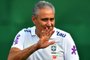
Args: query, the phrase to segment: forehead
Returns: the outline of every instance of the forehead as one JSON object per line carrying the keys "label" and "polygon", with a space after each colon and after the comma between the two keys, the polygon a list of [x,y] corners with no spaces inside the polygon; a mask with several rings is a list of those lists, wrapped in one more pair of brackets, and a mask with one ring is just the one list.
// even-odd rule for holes
{"label": "forehead", "polygon": [[49,8],[43,8],[38,10],[38,14],[37,15],[41,17],[54,17],[54,13],[53,9]]}

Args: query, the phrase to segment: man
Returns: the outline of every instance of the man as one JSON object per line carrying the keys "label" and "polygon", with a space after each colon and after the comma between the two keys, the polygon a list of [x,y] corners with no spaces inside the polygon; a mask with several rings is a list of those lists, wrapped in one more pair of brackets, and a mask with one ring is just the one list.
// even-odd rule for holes
{"label": "man", "polygon": [[33,13],[32,20],[35,25],[34,27],[29,28],[21,30],[16,36],[15,38],[9,54],[8,59],[9,60],[79,60],[79,58],[76,47],[73,40],[70,35],[70,34],[66,32],[61,30],[54,27],[55,25],[55,10],[52,4],[48,2],[44,1],[39,1],[35,6],[34,10],[33,8]]}

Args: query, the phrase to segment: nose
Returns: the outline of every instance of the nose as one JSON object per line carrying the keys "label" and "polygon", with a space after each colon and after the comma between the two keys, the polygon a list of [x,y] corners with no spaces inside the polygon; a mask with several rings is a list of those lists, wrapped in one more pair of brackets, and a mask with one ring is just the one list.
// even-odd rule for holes
{"label": "nose", "polygon": [[47,26],[50,27],[51,25],[51,21],[49,19],[47,22]]}

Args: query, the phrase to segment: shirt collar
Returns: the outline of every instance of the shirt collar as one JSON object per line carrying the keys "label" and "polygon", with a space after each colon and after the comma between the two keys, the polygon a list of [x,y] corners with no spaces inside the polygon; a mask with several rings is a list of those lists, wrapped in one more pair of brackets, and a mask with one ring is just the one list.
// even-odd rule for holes
{"label": "shirt collar", "polygon": [[36,35],[35,31],[36,27],[34,25],[31,29],[31,35]]}

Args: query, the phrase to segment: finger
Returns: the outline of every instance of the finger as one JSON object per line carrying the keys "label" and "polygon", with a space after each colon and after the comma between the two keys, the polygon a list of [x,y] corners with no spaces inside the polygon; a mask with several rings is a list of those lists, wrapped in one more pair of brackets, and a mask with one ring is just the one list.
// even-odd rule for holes
{"label": "finger", "polygon": [[47,32],[44,30],[42,30],[41,33],[43,35]]}
{"label": "finger", "polygon": [[42,30],[41,33],[44,33],[44,30]]}
{"label": "finger", "polygon": [[45,45],[43,46],[48,47],[50,45],[54,44],[56,42],[53,41],[45,43]]}
{"label": "finger", "polygon": [[49,32],[48,36],[51,37],[51,35],[56,31],[53,30]]}
{"label": "finger", "polygon": [[51,45],[55,43],[55,41],[49,41],[48,44]]}
{"label": "finger", "polygon": [[54,30],[51,28],[53,27],[48,28],[47,26],[45,30],[46,32],[46,34],[50,34],[50,31]]}
{"label": "finger", "polygon": [[49,27],[51,28],[48,30],[49,33],[53,31],[53,27]]}
{"label": "finger", "polygon": [[51,30],[53,31],[50,31],[51,36],[55,31],[56,30]]}

